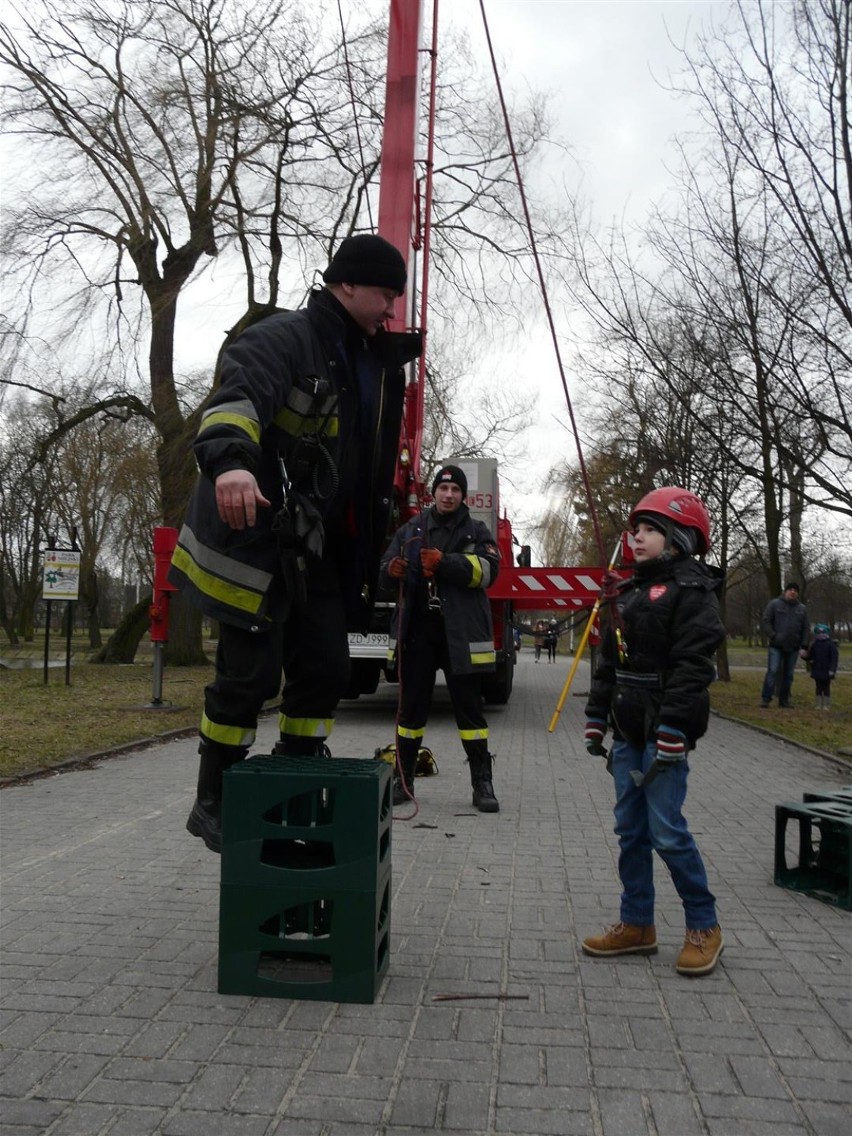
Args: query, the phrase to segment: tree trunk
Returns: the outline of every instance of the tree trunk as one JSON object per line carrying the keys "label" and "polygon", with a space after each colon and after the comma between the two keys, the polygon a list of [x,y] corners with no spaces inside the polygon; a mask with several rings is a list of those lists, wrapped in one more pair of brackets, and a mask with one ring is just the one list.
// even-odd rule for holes
{"label": "tree trunk", "polygon": [[[196,415],[184,420],[176,398],[173,373],[174,333],[179,280],[162,286],[158,293],[158,302],[152,302],[152,335],[149,359],[153,402],[156,413],[160,442],[157,453],[163,523],[179,529],[197,476],[197,469],[191,442],[195,431]],[[169,619],[169,640],[165,654],[166,661],[173,666],[199,665],[206,661],[201,642],[201,615],[184,602],[178,593],[171,596]]]}
{"label": "tree trunk", "polygon": [[133,664],[139,644],[149,628],[149,608],[152,602],[152,595],[148,594],[126,613],[104,646],[89,658],[89,663],[104,664]]}
{"label": "tree trunk", "polygon": [[730,682],[731,678],[728,654],[727,639],[722,642],[717,650],[717,657],[716,655],[718,680],[724,682]]}
{"label": "tree trunk", "polygon": [[202,618],[201,611],[185,600],[181,593],[173,593],[170,600],[169,611],[169,639],[166,645],[164,659],[166,664],[172,666],[190,666],[203,665],[209,661],[203,649],[201,633]]}
{"label": "tree trunk", "polygon": [[102,646],[102,639],[100,631],[99,608],[99,591],[97,573],[92,569],[81,573],[80,600],[84,607],[86,614],[86,621],[90,648],[94,651]]}

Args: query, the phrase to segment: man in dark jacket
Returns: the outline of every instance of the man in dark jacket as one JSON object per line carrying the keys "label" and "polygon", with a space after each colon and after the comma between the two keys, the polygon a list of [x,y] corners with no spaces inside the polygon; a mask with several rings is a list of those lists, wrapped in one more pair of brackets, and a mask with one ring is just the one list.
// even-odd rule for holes
{"label": "man in dark jacket", "polygon": [[389,656],[397,661],[401,689],[396,741],[398,770],[394,786],[394,804],[401,804],[414,795],[413,786],[418,751],[422,743],[438,668],[443,670],[470,770],[473,806],[483,812],[499,812],[492,781],[492,758],[488,746],[488,726],[482,710],[481,675],[496,669],[492,622],[486,590],[498,576],[499,555],[495,540],[485,524],[472,518],[465,503],[467,480],[463,470],[452,464],[440,468],[431,487],[436,503],[395,532],[381,565],[386,577],[400,585],[401,594],[390,639]]}
{"label": "man in dark jacket", "polygon": [[347,685],[349,670],[347,630],[366,630],[387,526],[404,394],[403,364],[420,353],[419,336],[391,334],[383,328],[406,284],[405,260],[396,248],[376,235],[358,235],[342,241],[323,276],[327,287],[313,292],[305,309],[273,315],[248,328],[224,354],[220,385],[205,408],[194,446],[200,473],[172,561],[171,580],[220,627],[215,679],[206,687],[201,730],[198,794],[186,827],[213,851],[221,851],[222,771],[245,757],[254,738],[262,704],[278,695],[283,671],[286,679],[281,697],[277,754],[325,754],[337,705]]}
{"label": "man in dark jacket", "polygon": [[761,707],[769,707],[777,682],[780,708],[792,708],[790,696],[796,662],[798,656],[805,657],[809,640],[809,627],[807,610],[799,600],[799,588],[797,583],[788,582],[782,595],[770,601],[763,614],[763,629],[769,640],[768,665],[761,694]]}

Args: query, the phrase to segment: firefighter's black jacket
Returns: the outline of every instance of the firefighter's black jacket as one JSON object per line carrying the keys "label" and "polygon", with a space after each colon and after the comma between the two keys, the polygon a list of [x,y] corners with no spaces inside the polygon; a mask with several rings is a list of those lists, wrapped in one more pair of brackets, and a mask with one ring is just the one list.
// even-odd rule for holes
{"label": "firefighter's black jacket", "polygon": [[428,611],[427,583],[422,574],[419,557],[421,548],[438,548],[443,555],[434,578],[434,590],[441,603],[441,612],[450,662],[454,674],[487,673],[496,669],[491,612],[485,590],[496,580],[499,568],[499,552],[488,526],[472,517],[463,503],[454,514],[441,517],[434,507],[426,510],[397,530],[382,560],[384,580],[397,585],[386,573],[391,560],[400,556],[408,562],[409,570],[403,585],[403,603],[397,606],[389,641],[389,660],[394,661],[398,641],[406,644],[409,631],[419,620],[436,617]]}
{"label": "firefighter's black jacket", "polygon": [[[603,640],[601,662],[594,675],[586,708],[586,717],[609,722],[616,738],[644,747],[660,724],[682,731],[691,749],[706,730],[709,717],[709,686],[715,676],[714,653],[725,637],[718,600],[724,579],[722,571],[680,554],[672,559],[658,558],[638,564],[631,579],[622,583]],[[623,639],[624,649],[620,657],[618,639]]]}
{"label": "firefighter's black jacket", "polygon": [[[194,445],[200,473],[172,561],[170,578],[210,617],[259,632],[285,617],[289,603],[273,522],[283,503],[281,458],[296,494],[321,515],[325,538],[325,555],[341,566],[350,630],[366,630],[388,523],[404,396],[403,365],[420,353],[420,336],[384,332],[367,338],[330,292],[321,289],[312,293],[304,310],[273,314],[247,329],[224,354],[220,385],[207,404]],[[215,500],[215,478],[231,469],[248,469],[272,507],[259,509],[255,527],[234,531],[219,518]]]}

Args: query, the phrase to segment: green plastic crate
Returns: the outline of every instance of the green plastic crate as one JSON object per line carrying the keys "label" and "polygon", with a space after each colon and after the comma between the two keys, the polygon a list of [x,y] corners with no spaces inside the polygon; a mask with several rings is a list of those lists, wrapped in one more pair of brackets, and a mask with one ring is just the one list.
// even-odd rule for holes
{"label": "green plastic crate", "polygon": [[219,949],[219,993],[352,1002],[373,1002],[389,961],[392,799],[392,771],[385,761],[338,758],[268,756],[252,758],[229,769],[224,776]]}
{"label": "green plastic crate", "polygon": [[[847,910],[852,910],[852,804],[843,799],[812,799],[797,803],[776,805],[774,880],[777,885],[801,892]],[[794,865],[787,864],[786,835],[788,823],[792,820],[798,824],[798,862]]]}
{"label": "green plastic crate", "polygon": [[218,993],[309,1000],[373,1003],[389,964],[391,900],[391,872],[389,867],[377,890],[361,891],[328,887],[251,887],[223,884],[220,893],[220,920]]}
{"label": "green plastic crate", "polygon": [[299,872],[301,885],[324,882],[333,874],[335,887],[364,888],[372,875],[377,878],[390,854],[392,823],[391,787],[393,774],[386,763],[374,760],[276,757],[254,757],[227,770],[224,774],[222,872],[222,882],[277,885],[284,870]]}

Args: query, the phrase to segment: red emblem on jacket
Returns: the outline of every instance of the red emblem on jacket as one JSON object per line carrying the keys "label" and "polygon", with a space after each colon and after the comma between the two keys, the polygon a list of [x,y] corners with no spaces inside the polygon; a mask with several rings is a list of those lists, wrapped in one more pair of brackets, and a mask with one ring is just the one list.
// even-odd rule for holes
{"label": "red emblem on jacket", "polygon": [[666,585],[659,584],[651,587],[649,593],[650,601],[655,601],[665,595],[667,591]]}

